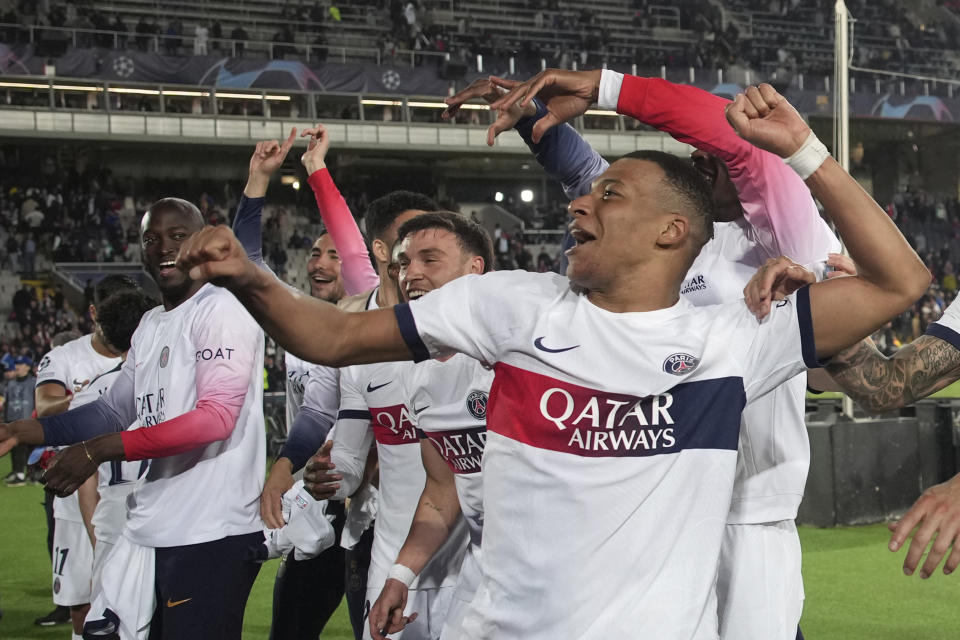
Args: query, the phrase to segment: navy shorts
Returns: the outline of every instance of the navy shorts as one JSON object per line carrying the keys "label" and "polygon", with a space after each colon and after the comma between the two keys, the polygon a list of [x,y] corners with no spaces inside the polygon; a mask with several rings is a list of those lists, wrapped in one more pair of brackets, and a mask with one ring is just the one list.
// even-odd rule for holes
{"label": "navy shorts", "polygon": [[263,533],[259,531],[199,544],[155,549],[156,577],[156,609],[151,624],[149,640],[240,640],[246,602],[261,565],[252,561],[251,549],[260,546],[264,539]]}

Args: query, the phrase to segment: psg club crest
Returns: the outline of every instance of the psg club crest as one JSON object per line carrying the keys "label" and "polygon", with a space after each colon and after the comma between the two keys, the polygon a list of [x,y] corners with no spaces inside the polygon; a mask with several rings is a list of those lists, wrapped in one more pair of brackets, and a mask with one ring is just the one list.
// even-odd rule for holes
{"label": "psg club crest", "polygon": [[667,373],[679,376],[685,375],[693,372],[699,364],[700,360],[692,355],[685,353],[677,353],[669,356],[663,363],[663,370]]}
{"label": "psg club crest", "polygon": [[479,420],[485,419],[487,410],[487,405],[488,397],[487,393],[480,391],[473,391],[468,395],[466,403],[469,413],[475,418]]}
{"label": "psg club crest", "polygon": [[159,366],[164,369],[167,365],[169,360],[169,347],[165,346],[162,350],[160,355]]}

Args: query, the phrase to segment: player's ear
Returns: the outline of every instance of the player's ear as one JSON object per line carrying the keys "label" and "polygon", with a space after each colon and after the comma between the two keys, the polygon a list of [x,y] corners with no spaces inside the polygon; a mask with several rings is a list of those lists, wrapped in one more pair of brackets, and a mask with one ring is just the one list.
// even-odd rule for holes
{"label": "player's ear", "polygon": [[468,269],[468,273],[473,274],[484,274],[485,263],[484,258],[480,256],[473,256],[469,258]]}
{"label": "player's ear", "polygon": [[690,223],[687,218],[678,214],[670,214],[665,220],[662,226],[658,237],[657,244],[664,247],[669,247],[674,246],[682,242],[690,234]]}
{"label": "player's ear", "polygon": [[390,263],[390,257],[387,244],[378,238],[374,238],[372,244],[372,250],[377,261],[381,263]]}
{"label": "player's ear", "polygon": [[96,323],[97,321],[97,314],[95,306],[91,304],[88,309],[92,322]]}

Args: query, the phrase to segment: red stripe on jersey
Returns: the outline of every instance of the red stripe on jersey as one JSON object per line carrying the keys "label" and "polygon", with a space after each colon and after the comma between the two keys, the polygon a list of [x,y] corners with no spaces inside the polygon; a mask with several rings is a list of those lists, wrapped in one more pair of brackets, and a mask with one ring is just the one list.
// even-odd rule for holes
{"label": "red stripe on jersey", "polygon": [[742,380],[738,376],[682,383],[660,394],[643,397],[612,393],[579,386],[502,363],[495,365],[495,377],[490,394],[487,423],[488,430],[534,447],[588,457],[638,457],[680,452],[684,449],[737,449],[741,413],[746,400]]}
{"label": "red stripe on jersey", "polygon": [[378,443],[384,445],[395,445],[418,444],[419,440],[417,436],[415,426],[405,405],[400,404],[388,407],[369,409],[371,415],[375,438]]}
{"label": "red stripe on jersey", "polygon": [[481,461],[486,440],[486,427],[476,427],[469,429],[446,431],[423,431],[424,436],[431,442],[447,463],[452,472],[456,474],[473,474],[481,471]]}

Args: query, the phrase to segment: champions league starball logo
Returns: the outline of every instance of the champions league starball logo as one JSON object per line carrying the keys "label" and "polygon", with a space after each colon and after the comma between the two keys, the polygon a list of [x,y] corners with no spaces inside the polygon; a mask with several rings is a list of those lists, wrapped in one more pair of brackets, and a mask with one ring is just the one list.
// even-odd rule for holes
{"label": "champions league starball logo", "polygon": [[669,356],[663,363],[663,370],[667,373],[679,376],[691,373],[699,365],[700,359],[686,353],[677,353]]}
{"label": "champions league starball logo", "polygon": [[479,420],[485,419],[487,408],[487,404],[488,398],[487,394],[481,391],[473,391],[468,395],[466,403],[469,413],[475,418]]}
{"label": "champions league starball logo", "polygon": [[136,69],[134,61],[129,56],[119,56],[113,60],[112,69],[116,76],[123,78],[128,78],[133,75]]}
{"label": "champions league starball logo", "polygon": [[394,91],[400,87],[401,81],[400,74],[394,70],[386,70],[383,74],[381,78],[382,83],[387,90]]}

